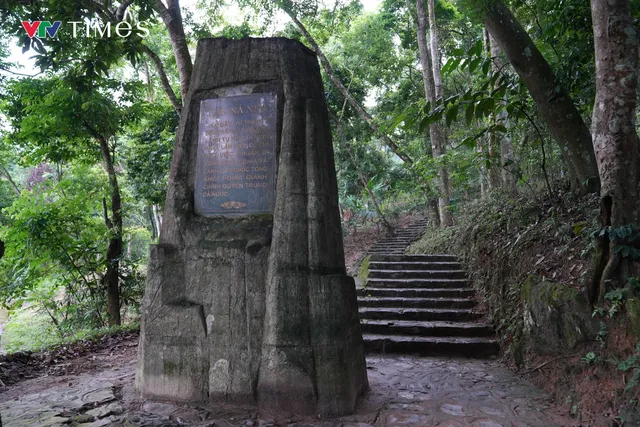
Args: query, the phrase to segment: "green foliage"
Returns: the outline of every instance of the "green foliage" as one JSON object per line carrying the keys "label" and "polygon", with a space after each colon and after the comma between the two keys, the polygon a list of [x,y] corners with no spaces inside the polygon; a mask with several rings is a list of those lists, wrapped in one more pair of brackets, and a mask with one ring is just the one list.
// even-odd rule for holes
{"label": "green foliage", "polygon": [[599,362],[600,358],[593,352],[589,352],[580,360],[585,363],[589,365],[595,364]]}
{"label": "green foliage", "polygon": [[610,319],[619,311],[622,306],[624,302],[625,297],[626,297],[624,289],[615,289],[610,291],[605,294],[605,300],[610,302],[610,305],[608,315]]}
{"label": "green foliage", "polygon": [[617,369],[623,372],[627,372],[632,371],[631,377],[627,379],[627,383],[624,391],[627,392],[639,386],[640,384],[640,343],[636,344],[634,353],[626,359],[621,361],[618,361],[617,365]]}
{"label": "green foliage", "polygon": [[8,219],[6,213],[4,213],[4,209],[10,206],[14,201],[17,197],[15,193],[10,184],[6,181],[0,180],[0,226],[4,225],[8,225]]}
{"label": "green foliage", "polygon": [[600,343],[600,347],[603,348],[606,346],[606,339],[608,334],[608,330],[607,326],[605,322],[601,321],[599,330],[596,336],[596,341]]}
{"label": "green foliage", "polygon": [[621,226],[608,226],[601,229],[593,234],[601,238],[608,238],[615,246],[614,253],[619,253],[622,257],[627,258],[636,259],[640,258],[640,249],[636,248],[635,242],[640,238],[640,227],[635,224],[626,224]]}
{"label": "green foliage", "polygon": [[369,273],[369,266],[371,255],[367,255],[361,262],[358,277],[361,281],[362,287],[366,287]]}
{"label": "green foliage", "polygon": [[123,153],[128,178],[133,190],[134,197],[145,201],[149,204],[164,205],[166,188],[175,135],[175,130],[178,123],[178,117],[174,110],[166,105],[152,108],[141,122],[134,127],[134,131],[124,146]]}
{"label": "green foliage", "polygon": [[101,159],[103,155],[97,142],[101,138],[109,139],[116,135],[124,126],[137,122],[143,113],[145,104],[138,99],[140,84],[111,80],[102,80],[98,86],[83,79],[67,78],[51,78],[49,79],[25,79],[13,81],[8,85],[6,99],[0,103],[0,108],[9,118],[13,132],[7,137],[11,143],[20,147],[23,154],[21,161],[26,164],[37,164],[44,161],[61,162],[76,160],[93,163]]}
{"label": "green foliage", "polygon": [[22,351],[43,351],[64,344],[70,344],[77,341],[94,340],[106,335],[122,331],[132,331],[139,328],[139,324],[135,322],[128,323],[120,326],[96,328],[82,327],[69,335],[61,337],[47,315],[27,306],[13,312],[5,325],[2,336],[1,348],[3,352],[11,353]]}
{"label": "green foliage", "polygon": [[[0,229],[0,239],[5,241],[6,251],[0,262],[0,298],[3,304],[15,309],[24,304],[45,315],[55,327],[60,336],[67,336],[82,328],[104,326],[106,301],[103,279],[106,266],[104,254],[110,234],[104,224],[102,213],[102,200],[109,192],[105,174],[98,168],[80,166],[64,174],[65,178],[58,182],[50,180],[22,193],[20,197],[6,210],[11,226]],[[122,258],[120,271],[122,303],[131,308],[130,314],[135,315],[140,300],[144,279],[137,259]]]}
{"label": "green foliage", "polygon": [[636,294],[640,293],[640,276],[636,277],[629,277],[628,279],[628,283],[632,291]]}
{"label": "green foliage", "polygon": [[7,282],[1,287],[0,295],[5,302],[24,295],[27,290],[32,290],[49,274],[58,282],[76,283],[101,270],[103,253],[105,249],[106,229],[99,214],[101,210],[101,202],[106,193],[104,176],[86,168],[78,169],[80,175],[70,176],[59,183],[47,182],[21,195],[7,211],[11,221],[11,227],[4,228],[2,233],[7,249],[5,256],[0,262]]}
{"label": "green foliage", "polygon": [[45,313],[34,312],[32,309],[25,308],[14,311],[11,315],[4,328],[2,335],[1,347],[4,352],[10,353],[18,351],[39,351],[45,348],[56,344],[60,341],[60,337],[50,319]]}

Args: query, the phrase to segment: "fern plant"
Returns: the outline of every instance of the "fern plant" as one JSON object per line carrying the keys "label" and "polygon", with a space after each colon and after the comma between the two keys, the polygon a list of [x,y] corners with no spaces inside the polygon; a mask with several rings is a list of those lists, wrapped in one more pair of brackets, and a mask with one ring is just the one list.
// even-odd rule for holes
{"label": "fern plant", "polygon": [[635,348],[635,352],[627,359],[622,361],[618,361],[617,365],[617,369],[623,372],[627,372],[632,371],[631,379],[628,379],[627,384],[625,388],[625,392],[626,392],[639,385],[640,385],[640,343],[638,343]]}

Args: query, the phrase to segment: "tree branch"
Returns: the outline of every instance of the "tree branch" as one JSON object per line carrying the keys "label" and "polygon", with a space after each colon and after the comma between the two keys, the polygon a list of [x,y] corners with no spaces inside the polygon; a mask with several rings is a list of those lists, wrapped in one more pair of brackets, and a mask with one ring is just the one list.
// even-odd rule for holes
{"label": "tree branch", "polygon": [[128,8],[133,2],[135,0],[123,0],[122,2],[116,11],[115,16],[116,20],[120,22],[121,21],[122,21]]}
{"label": "tree branch", "polygon": [[11,74],[19,76],[30,77],[32,78],[37,76],[43,73],[45,71],[41,71],[35,74],[31,75],[13,71],[4,66],[0,66],[0,70],[4,71]]}
{"label": "tree branch", "polygon": [[149,57],[153,62],[165,92],[169,98],[176,112],[180,115],[182,106],[180,101],[177,97],[169,81],[165,71],[161,60],[158,55],[154,52],[147,46],[143,44],[142,46],[143,50]]}
{"label": "tree branch", "polygon": [[0,164],[0,172],[5,176],[12,187],[17,196],[20,196],[21,191],[17,185],[12,178],[9,172],[4,166]]}
{"label": "tree branch", "polygon": [[168,1],[168,7],[160,0],[155,0],[155,8],[162,19],[168,31],[174,53],[180,78],[182,103],[185,99],[189,88],[193,66],[187,43],[183,25],[179,2],[176,0]]}
{"label": "tree branch", "polygon": [[402,150],[391,138],[384,133],[380,131],[379,126],[375,124],[374,120],[358,101],[352,96],[348,90],[335,74],[328,60],[321,50],[319,46],[303,24],[297,18],[292,12],[279,3],[280,8],[288,14],[302,33],[318,57],[327,75],[335,86],[341,93],[358,114],[383,141],[387,147],[409,166],[413,164],[412,159],[406,154]]}

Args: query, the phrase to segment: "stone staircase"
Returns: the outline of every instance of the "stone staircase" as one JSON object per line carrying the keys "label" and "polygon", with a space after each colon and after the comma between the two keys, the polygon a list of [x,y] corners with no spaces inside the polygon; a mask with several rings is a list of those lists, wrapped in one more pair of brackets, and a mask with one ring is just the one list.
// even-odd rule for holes
{"label": "stone staircase", "polygon": [[422,234],[425,225],[421,222],[398,231],[396,235],[381,242],[372,248],[366,287],[358,289],[358,303],[366,352],[399,353],[476,357],[486,357],[498,354],[500,349],[492,327],[483,321],[483,315],[475,310],[475,290],[471,287],[465,271],[453,255],[404,255],[404,251],[409,244]]}
{"label": "stone staircase", "polygon": [[379,241],[374,244],[368,254],[380,254],[384,255],[403,254],[407,247],[414,241],[421,237],[424,232],[427,222],[426,220],[419,220],[404,228],[397,230],[395,234]]}

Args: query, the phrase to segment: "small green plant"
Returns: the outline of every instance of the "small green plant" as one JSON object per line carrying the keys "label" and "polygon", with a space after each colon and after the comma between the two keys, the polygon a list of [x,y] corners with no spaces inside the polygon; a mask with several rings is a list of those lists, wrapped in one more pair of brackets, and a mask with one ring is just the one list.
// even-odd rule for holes
{"label": "small green plant", "polygon": [[633,291],[634,295],[640,293],[640,277],[629,277],[628,280],[628,284],[632,291]]}
{"label": "small green plant", "polygon": [[605,300],[610,301],[610,306],[608,310],[608,315],[611,319],[620,309],[623,303],[625,298],[624,289],[615,289],[610,291],[605,294]]}
{"label": "small green plant", "polygon": [[593,352],[589,352],[580,360],[585,363],[589,365],[595,364],[595,363],[599,361],[599,357]]}
{"label": "small green plant", "polygon": [[599,307],[595,308],[592,314],[592,317],[596,317],[596,316],[600,317],[604,317],[606,313],[604,307]]}
{"label": "small green plant", "polygon": [[596,336],[596,340],[600,343],[601,348],[605,346],[606,344],[606,338],[608,334],[608,332],[607,327],[605,322],[601,321],[600,324],[600,328]]}
{"label": "small green plant", "polygon": [[623,305],[626,296],[624,288],[620,288],[609,291],[605,295],[605,300],[609,302],[608,307],[596,307],[592,313],[592,317],[603,317],[607,316],[612,319],[620,310]]}
{"label": "small green plant", "polygon": [[578,415],[579,410],[579,406],[577,403],[576,405],[572,405],[570,411],[570,416],[574,418]]}
{"label": "small green plant", "polygon": [[640,383],[640,343],[638,343],[635,348],[635,352],[627,359],[622,361],[618,361],[617,365],[617,369],[623,372],[627,372],[632,371],[631,378],[627,379],[627,384],[624,391],[626,392],[639,385]]}

